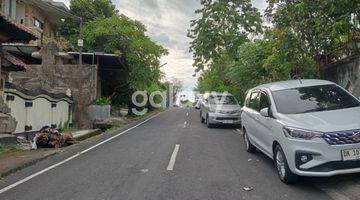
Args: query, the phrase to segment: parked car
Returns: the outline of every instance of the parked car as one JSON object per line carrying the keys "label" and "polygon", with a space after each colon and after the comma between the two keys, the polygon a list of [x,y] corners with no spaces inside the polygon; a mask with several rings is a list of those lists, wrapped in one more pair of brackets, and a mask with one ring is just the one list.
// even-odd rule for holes
{"label": "parked car", "polygon": [[200,118],[202,123],[206,123],[207,127],[211,128],[215,124],[225,124],[240,125],[241,121],[240,116],[241,109],[240,105],[234,96],[228,93],[217,93],[214,92],[210,93],[205,93],[203,97],[202,101],[200,105]]}
{"label": "parked car", "polygon": [[280,179],[286,183],[294,183],[299,176],[328,176],[360,172],[360,101],[344,89],[332,82],[320,80],[292,80],[267,84],[256,87],[248,92],[241,116],[244,141],[248,152],[252,153],[258,149],[274,160]]}

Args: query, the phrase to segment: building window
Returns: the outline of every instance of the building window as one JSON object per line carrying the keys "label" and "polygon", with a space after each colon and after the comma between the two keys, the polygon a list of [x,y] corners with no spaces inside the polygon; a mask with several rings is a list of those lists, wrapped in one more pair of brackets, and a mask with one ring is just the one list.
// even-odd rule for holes
{"label": "building window", "polygon": [[34,18],[33,22],[33,26],[37,28],[43,29],[43,23],[39,20],[36,18]]}

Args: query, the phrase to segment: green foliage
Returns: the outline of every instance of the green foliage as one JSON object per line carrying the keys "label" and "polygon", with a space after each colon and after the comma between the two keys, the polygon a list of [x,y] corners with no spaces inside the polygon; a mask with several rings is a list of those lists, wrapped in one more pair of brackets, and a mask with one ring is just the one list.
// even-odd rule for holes
{"label": "green foliage", "polygon": [[239,97],[241,96],[241,88],[237,88],[233,83],[230,76],[227,73],[237,60],[237,49],[243,44],[250,41],[250,37],[262,32],[262,24],[261,16],[257,9],[252,6],[251,1],[247,0],[205,0],[201,2],[202,8],[196,11],[200,16],[200,18],[192,21],[190,30],[188,35],[192,40],[189,52],[193,52],[195,72],[204,71],[199,79],[197,89],[200,92],[212,91],[223,92],[230,92]]}
{"label": "green foliage", "polygon": [[202,8],[196,11],[200,16],[200,18],[191,22],[191,29],[188,33],[188,37],[192,39],[190,51],[193,52],[195,72],[204,71],[198,81],[197,90],[202,93],[207,91],[228,92],[232,93],[240,98],[242,93],[242,88],[237,87],[233,82],[230,70],[235,64],[237,60],[237,53],[239,46],[250,41],[249,37],[262,32],[261,20],[261,16],[257,9],[252,6],[251,1],[247,0],[219,0],[209,1],[202,1]]}
{"label": "green foliage", "polygon": [[59,126],[58,124],[58,129],[64,132],[72,132],[78,130],[78,129],[74,127],[70,127],[70,120],[67,120],[67,121],[63,123],[64,122],[60,122]]}
{"label": "green foliage", "polygon": [[79,35],[80,16],[82,19],[84,24],[97,18],[106,18],[114,16],[118,14],[114,4],[112,4],[111,0],[70,0],[70,10],[73,15],[65,19],[65,20],[60,26],[58,31],[60,35],[64,37],[70,41],[75,46],[77,40]]}
{"label": "green foliage", "polygon": [[0,144],[0,155],[4,153],[6,150],[4,146]]}
{"label": "green foliage", "polygon": [[[214,1],[209,0],[202,3],[204,7],[197,11],[202,16],[197,20],[193,21],[191,30],[188,35],[193,39],[190,50],[194,53],[194,60],[195,71],[206,69],[199,79],[197,88],[200,92],[211,91],[230,91],[242,100],[246,90],[263,83],[289,79],[297,77],[306,78],[319,78],[318,61],[319,55],[326,55],[327,59],[332,61],[358,52],[351,37],[360,33],[359,17],[360,13],[360,3],[350,0],[306,0],[302,1],[268,0],[269,6],[266,11],[266,16],[274,26],[261,31],[260,21],[257,17],[256,10],[252,9],[250,1],[246,1],[246,10],[232,1],[224,1],[220,0]],[[247,37],[248,34],[264,33],[256,41]],[[243,14],[254,19],[245,21],[230,19],[238,19]],[[231,12],[231,6],[237,6],[238,13]],[[238,27],[239,32],[232,31],[231,27]],[[227,37],[229,33],[233,34],[231,40]],[[248,27],[259,27],[256,29],[248,29]]]}
{"label": "green foliage", "polygon": [[4,154],[5,153],[13,152],[18,151],[17,146],[15,145],[5,146],[1,144],[0,145],[0,155]]}
{"label": "green foliage", "polygon": [[288,29],[270,29],[266,31],[265,38],[267,45],[267,49],[270,50],[268,57],[264,59],[263,64],[265,69],[268,71],[269,81],[273,81],[280,80],[290,79],[296,76],[304,78],[314,78],[317,76],[316,71],[316,63],[313,56],[309,55],[304,42]]}
{"label": "green foliage", "polygon": [[100,97],[98,98],[93,101],[93,105],[110,105],[111,103],[111,99],[106,97]]}
{"label": "green foliage", "polygon": [[269,6],[266,11],[267,16],[277,29],[291,31],[297,39],[302,41],[303,46],[303,50],[307,51],[310,57],[314,57],[320,54],[328,55],[332,59],[337,59],[343,56],[352,54],[355,50],[351,36],[358,34],[360,29],[359,23],[360,9],[360,5],[359,1],[349,0],[309,0],[299,1],[277,0],[268,0]]}
{"label": "green foliage", "polygon": [[[145,35],[146,27],[140,22],[119,14],[111,0],[71,0],[70,10],[73,14],[83,19],[84,25],[83,29],[84,51],[91,52],[97,51],[117,54],[124,59],[127,70],[124,72],[116,72],[108,73],[104,72],[106,76],[112,79],[111,83],[105,83],[106,87],[110,88],[106,95],[110,97],[113,101],[112,103],[116,105],[130,104],[131,94],[137,90],[144,90],[155,87],[154,85],[160,85],[160,80],[163,75],[160,69],[160,58],[168,53],[167,50],[153,42],[149,37]],[[59,29],[59,33],[71,42],[75,47],[79,36],[79,19],[72,17],[68,17]]]}
{"label": "green foliage", "polygon": [[108,53],[115,53],[125,56],[129,71],[128,83],[131,90],[143,90],[150,86],[154,83],[159,84],[159,81],[163,74],[160,70],[160,57],[167,54],[167,50],[153,42],[149,37],[145,35],[146,27],[138,21],[130,19],[123,15],[107,18],[98,18],[86,24],[84,31],[85,50],[90,51],[104,51]]}
{"label": "green foliage", "polygon": [[203,70],[208,66],[220,59],[225,52],[230,58],[234,58],[238,46],[248,41],[248,35],[261,32],[261,16],[257,9],[252,6],[250,0],[201,0],[202,8],[196,11],[196,13],[200,14],[200,18],[192,21],[191,24],[191,28],[188,33],[188,37],[192,39],[190,50],[193,54],[194,60],[194,67],[196,68],[196,72]]}

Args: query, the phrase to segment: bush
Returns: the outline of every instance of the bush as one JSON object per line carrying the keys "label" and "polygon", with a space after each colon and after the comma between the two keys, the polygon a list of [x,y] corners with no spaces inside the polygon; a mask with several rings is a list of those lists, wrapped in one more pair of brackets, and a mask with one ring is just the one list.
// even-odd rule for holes
{"label": "bush", "polygon": [[0,144],[0,154],[4,153],[5,152],[5,148]]}
{"label": "bush", "polygon": [[93,105],[110,105],[111,103],[111,99],[106,97],[100,97],[98,98],[93,101]]}

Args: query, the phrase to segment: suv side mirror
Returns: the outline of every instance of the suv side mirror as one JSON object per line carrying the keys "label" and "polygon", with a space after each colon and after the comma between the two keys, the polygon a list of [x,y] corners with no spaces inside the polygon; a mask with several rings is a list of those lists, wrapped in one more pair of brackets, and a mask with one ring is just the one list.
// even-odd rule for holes
{"label": "suv side mirror", "polygon": [[264,108],[260,110],[260,115],[264,117],[269,117],[269,108]]}

